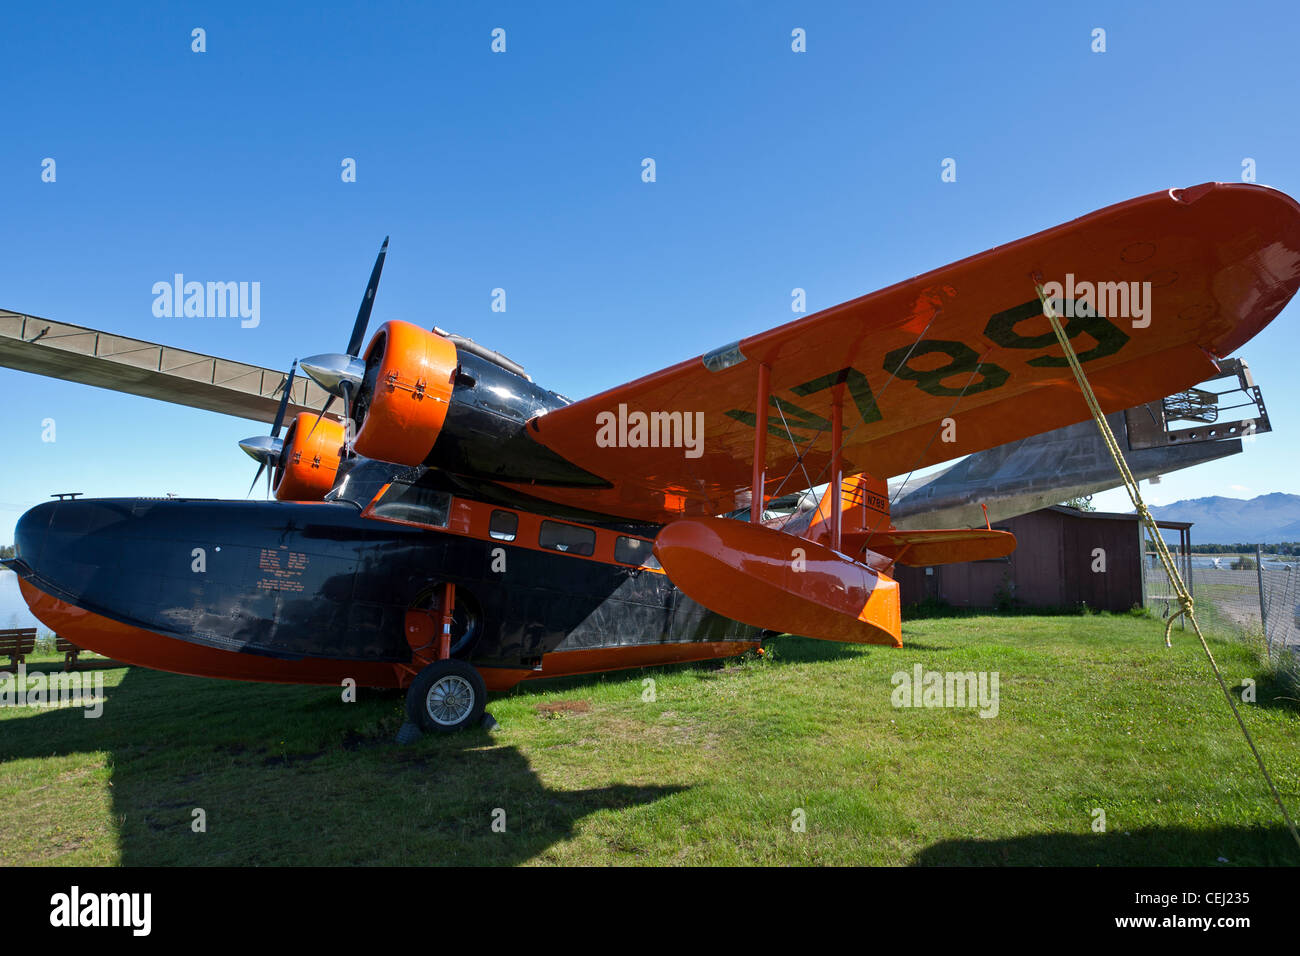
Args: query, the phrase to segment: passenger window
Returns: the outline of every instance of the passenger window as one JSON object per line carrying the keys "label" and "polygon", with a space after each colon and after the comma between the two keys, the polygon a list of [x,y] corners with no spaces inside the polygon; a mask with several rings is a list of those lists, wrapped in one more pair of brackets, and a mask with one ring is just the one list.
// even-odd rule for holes
{"label": "passenger window", "polygon": [[491,515],[489,529],[490,537],[497,540],[513,541],[517,535],[518,521],[518,516],[511,512],[500,510],[494,510]]}
{"label": "passenger window", "polygon": [[372,509],[372,515],[378,517],[436,527],[447,527],[452,495],[419,486],[393,482]]}
{"label": "passenger window", "polygon": [[593,555],[596,535],[593,530],[545,520],[541,524],[539,545],[543,548],[574,554],[588,556]]}
{"label": "passenger window", "polygon": [[625,564],[640,566],[652,569],[660,569],[659,563],[652,553],[653,542],[642,539],[625,536],[620,536],[616,538],[614,553],[616,561]]}

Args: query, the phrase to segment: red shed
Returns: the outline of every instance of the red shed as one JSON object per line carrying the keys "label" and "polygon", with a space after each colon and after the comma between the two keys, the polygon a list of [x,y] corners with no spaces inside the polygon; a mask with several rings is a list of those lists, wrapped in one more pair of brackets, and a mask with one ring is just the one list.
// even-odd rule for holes
{"label": "red shed", "polygon": [[[993,527],[1016,534],[1018,548],[1007,558],[926,568],[895,567],[894,577],[899,581],[904,605],[918,603],[928,598],[959,607],[986,608],[1017,606],[1035,608],[1071,608],[1085,602],[1091,609],[1121,612],[1144,604],[1142,558],[1145,549],[1142,525],[1135,514],[1088,512],[1057,505],[1009,519]],[[1190,523],[1161,521],[1159,527],[1178,532],[1183,554],[1190,544]]]}

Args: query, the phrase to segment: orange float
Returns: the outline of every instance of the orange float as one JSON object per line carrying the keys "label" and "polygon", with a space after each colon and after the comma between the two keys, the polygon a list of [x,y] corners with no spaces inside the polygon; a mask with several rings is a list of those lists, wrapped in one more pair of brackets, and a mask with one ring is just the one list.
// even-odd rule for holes
{"label": "orange float", "polygon": [[666,526],[657,537],[653,551],[674,584],[694,600],[714,612],[752,626],[826,640],[902,647],[899,587],[893,579],[823,545],[762,526],[726,518],[681,519]]}

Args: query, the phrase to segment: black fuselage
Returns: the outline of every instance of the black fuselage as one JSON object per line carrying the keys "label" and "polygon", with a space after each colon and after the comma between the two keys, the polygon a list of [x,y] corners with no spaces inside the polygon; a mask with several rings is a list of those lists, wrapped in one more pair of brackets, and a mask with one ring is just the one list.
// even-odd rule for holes
{"label": "black fuselage", "polygon": [[[452,582],[468,616],[458,624],[454,654],[483,668],[536,668],[548,653],[670,643],[758,640],[758,630],[711,613],[681,593],[661,571],[543,547],[521,527],[515,541],[364,515],[363,509],[385,486],[402,487],[396,467],[364,461],[341,480],[333,500],[317,503],[252,502],[174,499],[86,499],[50,502],[27,511],[16,528],[17,570],[40,590],[98,615],[147,631],[224,650],[276,658],[406,662],[412,658],[403,628],[407,611],[422,605],[441,583]],[[418,469],[405,475],[411,488],[465,512],[496,506],[447,494],[439,473]]]}

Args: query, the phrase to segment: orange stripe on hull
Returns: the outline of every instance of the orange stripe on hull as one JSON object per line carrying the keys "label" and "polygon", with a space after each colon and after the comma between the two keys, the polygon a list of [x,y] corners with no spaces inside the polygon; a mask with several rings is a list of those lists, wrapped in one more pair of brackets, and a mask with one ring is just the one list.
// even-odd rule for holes
{"label": "orange stripe on hull", "polygon": [[397,666],[389,662],[344,661],[314,658],[287,660],[223,650],[167,636],[116,621],[75,606],[42,591],[20,578],[21,592],[32,613],[55,633],[85,648],[126,663],[192,676],[279,683],[338,684],[346,678],[353,678],[360,686],[401,687]]}
{"label": "orange stripe on hull", "polygon": [[[51,596],[20,578],[21,594],[35,616],[57,634],[84,648],[125,663],[190,676],[275,683],[337,685],[349,677],[364,687],[405,687],[416,675],[412,669],[388,662],[349,661],[314,658],[287,660],[229,651],[193,643],[115,621]],[[523,680],[565,676],[734,656],[760,646],[755,640],[672,644],[661,644],[560,652],[543,655],[541,670],[514,668],[478,668],[489,691],[506,691]]]}

